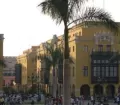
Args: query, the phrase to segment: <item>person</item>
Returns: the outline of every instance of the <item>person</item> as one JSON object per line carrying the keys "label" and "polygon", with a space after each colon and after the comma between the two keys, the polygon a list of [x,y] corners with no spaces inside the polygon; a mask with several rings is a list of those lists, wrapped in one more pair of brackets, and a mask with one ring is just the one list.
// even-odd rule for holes
{"label": "person", "polygon": [[5,98],[1,97],[1,105],[4,105],[4,99]]}
{"label": "person", "polygon": [[59,105],[62,105],[62,97],[60,97],[59,100]]}
{"label": "person", "polygon": [[118,105],[119,105],[120,101],[119,97],[117,95],[117,101]]}
{"label": "person", "polygon": [[32,98],[31,105],[34,105],[34,100]]}
{"label": "person", "polygon": [[93,95],[91,97],[91,101],[93,104],[94,105],[95,103],[95,101]]}
{"label": "person", "polygon": [[71,96],[71,105],[74,105],[75,102],[73,98]]}

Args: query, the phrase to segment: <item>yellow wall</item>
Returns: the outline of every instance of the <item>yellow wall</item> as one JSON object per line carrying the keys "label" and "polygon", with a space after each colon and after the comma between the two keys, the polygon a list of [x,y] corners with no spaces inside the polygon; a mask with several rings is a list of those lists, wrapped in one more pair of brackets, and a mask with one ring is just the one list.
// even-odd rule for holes
{"label": "yellow wall", "polygon": [[[81,36],[79,35],[78,34],[78,38],[76,42],[76,53],[75,51],[76,61],[75,65],[76,67],[75,73],[76,75],[76,79],[74,83],[75,83],[75,92],[76,96],[79,96],[80,94],[80,87],[85,84],[89,85],[91,93],[92,96],[93,92],[93,86],[96,84],[92,85],[91,82],[91,57],[90,55],[93,48],[96,51],[98,51],[98,45],[95,44],[95,39],[94,35],[98,33],[102,33],[106,32],[106,35],[109,31],[104,28],[98,27],[90,27],[92,28],[88,27],[90,28],[82,28],[82,32],[80,28],[79,31],[81,32]],[[114,43],[112,45],[112,52],[114,48],[116,51],[120,51],[120,45],[117,40],[118,39],[120,39],[120,36],[114,36]],[[84,76],[83,73],[83,66],[88,66],[88,76]],[[110,42],[106,41],[102,41],[98,44],[101,45],[101,44],[104,45],[110,45]],[[117,91],[118,87],[120,84],[112,84],[116,86],[115,91]],[[88,51],[84,51],[84,46],[88,46]],[[104,90],[105,92],[105,87],[109,84],[104,84]],[[106,51],[106,46],[104,46],[104,51]],[[73,44],[72,45],[73,47]],[[119,76],[120,78],[120,75]]]}
{"label": "yellow wall", "polygon": [[[37,67],[37,61],[36,63],[37,59],[36,53],[37,47],[38,46],[32,46],[31,49],[29,49],[23,52],[23,54],[17,57],[18,64],[19,62],[22,66],[22,71],[21,75],[22,73],[21,77],[22,76],[21,78],[22,80],[21,79],[22,83],[20,84],[25,85],[31,83],[31,78],[33,72],[35,76],[36,75]],[[30,78],[28,78],[29,76]]]}
{"label": "yellow wall", "polygon": [[[0,34],[0,60],[3,60],[3,45],[4,35],[2,34]],[[3,65],[0,65],[0,91],[2,89],[3,83]]]}
{"label": "yellow wall", "polygon": [[[103,27],[85,27],[82,25],[77,25],[79,26],[75,26],[69,29],[69,40],[70,56],[72,59],[74,63],[72,64],[70,64],[71,78],[71,92],[75,93],[76,96],[79,96],[80,94],[80,89],[82,85],[86,84],[90,87],[90,91],[92,95],[93,93],[93,89],[94,85],[92,84],[91,83],[91,57],[90,55],[92,50],[94,50],[98,51],[98,46],[95,41],[95,35],[100,34],[98,33],[105,34],[103,33],[107,34],[110,33],[111,35],[111,32]],[[32,76],[30,75],[34,72],[35,68],[40,77],[41,75],[41,68],[44,68],[44,66],[38,58],[40,54],[44,54],[45,52],[43,48],[42,43],[36,49],[33,54],[33,52],[26,53],[26,55],[22,54],[24,55],[23,61],[21,56],[20,58],[21,60],[20,62],[27,70],[27,72],[25,76]],[[112,52],[113,50],[120,51],[120,36],[115,36],[112,32],[113,36],[113,40],[114,40],[112,44]],[[88,66],[88,76],[84,76],[83,73],[83,66]],[[101,44],[106,45],[110,45],[111,43],[108,41],[102,41],[98,43]],[[115,87],[115,91],[116,93],[119,85],[120,85],[120,81],[119,84],[113,84]],[[50,77],[50,81],[52,84],[52,68],[51,66]],[[58,43],[60,44],[62,40],[62,36],[59,36],[59,41]],[[35,61],[35,63],[32,62],[33,58],[37,58]],[[87,51],[85,51],[85,46],[89,47]],[[105,88],[108,84],[104,84],[103,88],[104,87]],[[106,51],[106,47],[104,45],[104,51]],[[28,83],[26,82],[28,81],[24,82],[22,83]],[[25,79],[21,80],[24,81],[25,81]],[[25,60],[27,60],[26,62],[25,64]],[[47,41],[50,42],[51,40]],[[24,71],[24,70],[25,69],[21,70]],[[119,76],[120,78],[120,73]]]}

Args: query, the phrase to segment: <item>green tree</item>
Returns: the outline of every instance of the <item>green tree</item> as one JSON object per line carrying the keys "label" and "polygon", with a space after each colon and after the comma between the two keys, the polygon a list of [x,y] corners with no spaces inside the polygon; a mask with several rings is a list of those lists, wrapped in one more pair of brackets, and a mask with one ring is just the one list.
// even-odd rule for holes
{"label": "green tree", "polygon": [[6,65],[4,61],[5,60],[0,60],[0,66],[6,67]]}
{"label": "green tree", "polygon": [[58,46],[57,42],[57,38],[58,37],[54,36],[51,42],[52,43],[46,43],[48,42],[44,43],[43,47],[44,45],[44,52],[46,52],[42,55],[40,55],[40,59],[44,61],[45,63],[45,65],[44,78],[45,76],[44,80],[48,79],[46,80],[49,81],[50,69],[51,66],[53,69],[53,88],[54,92],[53,90],[53,96],[56,97],[57,89],[57,69],[56,69],[60,60],[61,60],[62,57],[63,59],[63,53],[61,48],[59,47]]}
{"label": "green tree", "polygon": [[85,11],[83,11],[82,6],[87,0],[44,0],[43,2],[38,5],[38,6],[42,8],[42,13],[49,15],[52,19],[56,21],[57,24],[60,24],[62,21],[64,25],[64,68],[63,73],[64,71],[63,82],[64,82],[63,85],[63,105],[70,105],[70,88],[68,88],[70,85],[70,76],[69,59],[69,53],[68,36],[68,31],[69,25],[73,24],[71,23],[84,22],[85,20],[85,24],[90,25],[102,25],[115,32],[116,33],[118,33],[119,29],[118,28],[118,24],[114,22],[111,18],[111,17],[108,13],[101,9],[91,8],[85,8]]}

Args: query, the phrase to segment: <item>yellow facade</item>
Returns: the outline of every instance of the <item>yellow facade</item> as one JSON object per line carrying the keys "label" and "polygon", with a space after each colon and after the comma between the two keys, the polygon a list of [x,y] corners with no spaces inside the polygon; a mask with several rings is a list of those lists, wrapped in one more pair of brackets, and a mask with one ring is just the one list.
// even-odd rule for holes
{"label": "yellow facade", "polygon": [[[107,73],[102,75],[106,75],[103,77],[97,77],[94,79],[100,79],[98,78],[102,79],[97,81],[99,82],[94,83],[90,82],[93,80],[91,80],[93,72],[92,71],[93,68],[90,67],[94,66],[91,64],[92,60],[91,55],[94,52],[98,53],[98,55],[96,57],[100,59],[101,61],[102,57],[102,55],[101,58],[100,57],[99,53],[102,54],[106,53],[105,54],[107,55],[103,55],[103,62],[105,57],[106,58],[109,55],[108,52],[111,54],[109,58],[106,59],[108,60],[113,56],[115,52],[119,52],[118,53],[119,56],[120,48],[120,36],[116,36],[108,30],[102,27],[86,27],[76,26],[78,27],[74,27],[69,30],[70,42],[69,40],[70,54],[74,60],[75,64],[71,66],[71,92],[73,92],[76,96],[83,95],[87,96],[88,95],[92,95],[99,94],[94,92],[98,90],[96,89],[95,91],[95,86],[99,88],[98,91],[102,93],[100,94],[113,95],[118,94],[120,83],[119,81],[120,73],[117,78],[116,76],[117,82],[110,82],[110,78],[114,78],[113,76],[109,77],[109,80],[106,76]],[[99,48],[99,45],[103,47],[103,51],[99,52]],[[107,68],[106,63],[105,65],[104,63],[100,66],[104,68],[105,67]],[[110,46],[110,51],[107,52],[107,46]],[[120,69],[118,65],[118,72],[116,73],[119,73]],[[112,67],[111,63],[108,67],[112,68]],[[85,76],[85,70],[87,74]],[[86,67],[88,68],[84,69],[84,67]],[[115,66],[114,68],[117,66],[113,65]],[[104,64],[105,66],[103,66]],[[110,75],[112,75],[111,73]],[[119,60],[118,61],[119,63]],[[100,89],[102,90],[99,90]]]}
{"label": "yellow facade", "polygon": [[[70,64],[71,72],[71,94],[78,96],[80,95],[84,95],[86,96],[96,94],[95,91],[95,85],[97,85],[97,84],[101,86],[101,92],[103,92],[103,94],[107,94],[111,92],[113,96],[113,91],[115,95],[116,94],[118,93],[119,83],[110,82],[103,83],[106,82],[102,80],[100,84],[99,82],[93,83],[91,81],[92,76],[91,73],[91,52],[94,51],[98,52],[99,48],[98,49],[99,45],[103,45],[103,52],[107,53],[107,49],[106,48],[108,44],[111,48],[110,47],[110,51],[113,55],[113,52],[120,51],[120,36],[115,36],[113,32],[112,34],[110,31],[103,27],[86,27],[83,25],[77,25],[79,26],[75,26],[69,29],[69,40],[70,56],[72,59],[74,63],[72,64]],[[37,51],[37,56],[39,56],[39,54],[44,54],[44,50],[42,46],[44,44],[40,44],[40,45]],[[40,74],[41,68],[44,68],[40,60],[38,58],[37,61],[37,69]],[[52,77],[53,73],[51,68],[50,75],[50,83],[52,86]],[[62,36],[59,36],[58,38],[59,40],[58,45],[63,41]],[[103,38],[103,40],[99,38],[104,36],[111,39],[108,41],[109,40]],[[86,74],[84,74],[85,70],[84,71],[84,67],[87,67]],[[108,86],[109,88],[109,92],[106,91],[107,89]],[[97,36],[101,36],[98,38]],[[110,88],[112,88],[112,90],[110,90]],[[51,41],[50,39],[49,42]],[[112,54],[111,56],[113,56]],[[109,87],[110,85],[111,87]],[[100,40],[102,41],[99,41]],[[119,76],[120,78],[120,75]]]}
{"label": "yellow facade", "polygon": [[[102,92],[99,94],[103,94],[112,96],[118,93],[120,84],[119,80],[120,76],[119,59],[115,60],[118,62],[115,64],[113,63],[108,65],[109,61],[109,60],[113,55],[117,53],[119,57],[120,47],[120,36],[115,36],[114,33],[110,32],[110,31],[103,27],[87,27],[83,25],[80,24],[69,29],[69,42],[70,56],[72,59],[74,63],[70,64],[71,78],[71,94],[75,95],[76,96],[84,95],[86,97],[90,95],[95,95],[99,93],[97,92]],[[21,56],[18,57],[18,62],[22,64],[25,69],[26,67],[27,72],[22,74],[23,76],[22,80],[22,84],[27,84],[27,76],[30,76],[34,71],[35,68],[38,75],[39,75],[42,80],[43,78],[41,74],[41,73],[44,68],[44,63],[39,59],[39,55],[45,53],[45,51],[43,47],[43,43],[41,43],[36,49],[34,54],[30,56],[30,55],[29,51]],[[52,67],[51,66],[50,77],[50,85],[52,85],[53,77]],[[59,39],[58,45],[63,42],[63,37],[59,35],[58,39]],[[37,58],[35,64],[33,64],[32,59],[33,58]],[[100,72],[94,72],[99,70],[100,67]],[[23,73],[26,70],[22,69]],[[111,71],[113,71],[114,72],[112,74]],[[102,72],[104,69],[104,73]],[[50,42],[51,40],[47,41]],[[109,72],[106,71],[108,70]],[[42,81],[41,79],[40,82]]]}
{"label": "yellow facade", "polygon": [[[3,61],[3,45],[4,35],[2,34],[0,34],[0,59],[2,63]],[[0,91],[2,89],[3,83],[3,65],[0,65]]]}
{"label": "yellow facade", "polygon": [[32,73],[35,75],[36,75],[37,65],[36,58],[37,60],[36,55],[37,46],[32,46],[31,49],[29,49],[23,52],[23,54],[18,56],[17,59],[17,63],[22,65],[22,70],[21,77],[22,81],[21,79],[21,85],[26,85],[30,83],[31,83],[31,79]]}

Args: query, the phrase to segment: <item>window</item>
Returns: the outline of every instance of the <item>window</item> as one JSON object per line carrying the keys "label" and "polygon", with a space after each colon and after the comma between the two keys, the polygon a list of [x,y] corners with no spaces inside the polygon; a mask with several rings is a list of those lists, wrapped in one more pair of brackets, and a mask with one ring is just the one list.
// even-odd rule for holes
{"label": "window", "polygon": [[95,66],[93,69],[94,73],[93,71],[93,76],[95,76],[96,78],[97,74],[97,68]]}
{"label": "window", "polygon": [[107,63],[110,61],[106,60],[106,64]]}
{"label": "window", "polygon": [[96,60],[92,61],[95,63],[96,63]]}
{"label": "window", "polygon": [[105,60],[102,60],[102,63],[105,63]]}
{"label": "window", "polygon": [[114,77],[118,76],[117,75],[117,67],[114,67]]}
{"label": "window", "polygon": [[110,68],[106,67],[106,77],[109,77],[109,69]]}
{"label": "window", "polygon": [[100,60],[97,60],[97,63],[100,63]]}
{"label": "window", "polygon": [[73,47],[73,53],[74,51],[74,45]]}
{"label": "window", "polygon": [[105,71],[104,67],[103,66],[101,70],[102,74],[102,77],[106,76],[105,75],[104,71]]}
{"label": "window", "polygon": [[88,46],[86,45],[84,45],[84,51],[87,52],[88,50]]}
{"label": "window", "polygon": [[107,47],[106,45],[107,49],[106,47],[107,51],[111,51],[111,45],[107,45]]}
{"label": "window", "polygon": [[103,51],[103,45],[98,45],[98,51]]}
{"label": "window", "polygon": [[97,67],[97,76],[100,77],[100,67]]}
{"label": "window", "polygon": [[15,73],[11,74],[14,76],[15,76]]}
{"label": "window", "polygon": [[88,66],[84,66],[83,70],[83,74],[84,76],[88,76]]}
{"label": "window", "polygon": [[100,67],[98,66],[99,67],[94,67],[93,70],[93,76],[96,77],[98,76],[99,78],[101,73],[100,72]]}
{"label": "window", "polygon": [[114,73],[113,67],[110,67],[110,77],[113,77]]}
{"label": "window", "polygon": [[74,76],[74,66],[73,68],[73,78]]}

